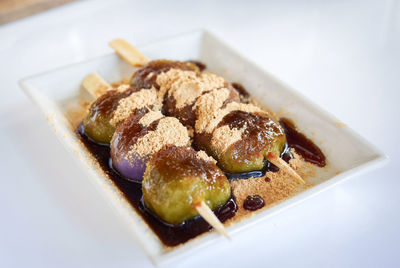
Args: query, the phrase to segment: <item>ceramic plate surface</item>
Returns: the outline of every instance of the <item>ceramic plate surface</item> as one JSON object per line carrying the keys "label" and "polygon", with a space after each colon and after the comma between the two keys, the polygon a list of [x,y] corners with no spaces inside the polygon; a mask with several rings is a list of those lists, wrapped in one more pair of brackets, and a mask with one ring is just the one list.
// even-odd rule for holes
{"label": "ceramic plate surface", "polygon": [[[137,47],[151,59],[164,58],[180,60],[197,59],[206,64],[209,70],[223,76],[226,80],[243,84],[248,91],[264,105],[282,116],[293,119],[300,131],[312,139],[322,149],[329,163],[328,169],[318,169],[314,186],[303,192],[257,214],[255,216],[229,226],[227,231],[235,238],[235,233],[248,227],[304,200],[352,176],[376,167],[386,161],[386,156],[348,127],[341,124],[338,120],[310,101],[246,59],[211,34],[205,31],[197,31]],[[73,153],[88,176],[131,226],[133,234],[154,263],[164,263],[179,259],[198,249],[226,239],[214,232],[207,233],[180,246],[172,249],[166,249],[157,237],[106,176],[87,150],[79,141],[67,116],[68,111],[82,99],[90,100],[90,96],[80,87],[84,77],[93,72],[97,72],[108,81],[112,83],[131,76],[135,69],[127,64],[114,54],[110,54],[98,58],[58,69],[21,80],[20,85],[26,93],[40,108],[66,149]]]}

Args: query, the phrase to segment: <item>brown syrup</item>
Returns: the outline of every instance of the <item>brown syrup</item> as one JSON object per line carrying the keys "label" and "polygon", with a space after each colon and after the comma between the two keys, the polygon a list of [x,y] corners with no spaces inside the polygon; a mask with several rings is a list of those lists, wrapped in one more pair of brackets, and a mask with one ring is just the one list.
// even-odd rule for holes
{"label": "brown syrup", "polygon": [[[90,140],[84,133],[82,123],[78,128],[76,133],[85,146],[97,160],[105,173],[115,184],[123,194],[127,200],[143,218],[149,226],[157,235],[162,242],[167,246],[176,246],[189,240],[205,232],[209,232],[212,228],[203,218],[199,217],[186,221],[179,226],[172,226],[162,222],[158,217],[150,212],[144,205],[142,201],[142,195],[141,184],[129,181],[115,171],[110,164],[110,147],[106,145],[100,145]],[[216,210],[214,212],[221,222],[224,222],[235,215],[237,208],[237,206],[232,196],[228,201],[228,202]]]}
{"label": "brown syrup", "polygon": [[154,131],[157,127],[160,119],[156,120],[149,125],[145,127],[139,123],[140,120],[148,110],[146,108],[137,111],[133,113],[117,127],[112,140],[111,143],[113,143],[115,147],[117,152],[128,152],[132,144],[135,144],[138,139],[146,135],[150,131]]}
{"label": "brown syrup", "polygon": [[247,98],[248,97],[250,97],[250,95],[243,85],[239,83],[235,82],[231,83],[231,84],[233,88],[234,87],[240,95]]}
{"label": "brown syrup", "polygon": [[249,195],[251,196],[247,196],[243,204],[243,207],[247,210],[254,211],[264,207],[265,204],[263,199],[261,196],[257,195]]}
{"label": "brown syrup", "polygon": [[176,101],[174,97],[170,96],[165,98],[163,106],[163,111],[167,116],[171,116],[175,117],[185,126],[187,126],[194,127],[196,118],[194,111],[192,110],[194,103],[192,104],[186,105],[182,108],[178,109],[176,105]]}
{"label": "brown syrup", "polygon": [[285,132],[287,139],[288,146],[295,149],[297,153],[301,155],[304,159],[304,160],[314,164],[323,168],[326,164],[326,159],[324,155],[317,145],[316,145],[309,139],[303,134],[297,131],[295,126],[293,122],[289,119],[285,118],[281,118],[279,121]]}
{"label": "brown syrup", "polygon": [[179,147],[169,145],[165,147],[153,155],[151,161],[152,165],[154,165],[160,173],[169,175],[164,177],[164,181],[168,181],[177,176],[198,177],[202,177],[211,186],[226,183],[226,176],[213,162],[204,160],[204,159],[198,157],[197,152],[191,148]]}
{"label": "brown syrup", "polygon": [[111,90],[102,95],[95,101],[90,109],[90,116],[96,116],[99,114],[101,114],[107,117],[111,117],[113,111],[117,108],[119,100],[128,96],[137,90],[133,88],[130,88],[125,91],[121,92],[120,92],[116,90]]}
{"label": "brown syrup", "polygon": [[198,67],[200,71],[202,71],[206,69],[206,65],[203,63],[199,61],[195,60],[190,60],[186,62],[188,62],[194,64]]}

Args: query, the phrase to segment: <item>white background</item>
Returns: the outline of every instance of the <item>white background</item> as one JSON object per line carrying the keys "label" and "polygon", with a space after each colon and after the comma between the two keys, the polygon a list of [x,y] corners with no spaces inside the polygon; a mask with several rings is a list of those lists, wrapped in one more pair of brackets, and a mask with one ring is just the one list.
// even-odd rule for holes
{"label": "white background", "polygon": [[0,267],[153,267],[150,262],[131,236],[127,227],[85,177],[72,158],[62,147],[38,110],[19,89],[16,81],[23,77],[111,52],[106,43],[115,37],[122,37],[136,44],[146,43],[164,37],[200,28],[209,29],[249,58],[323,107],[382,149],[392,159],[385,167],[357,177],[276,216],[250,230],[234,236],[233,240],[215,248],[199,252],[173,267],[306,267],[400,267],[400,215],[399,145],[400,55],[400,2],[395,0],[375,1],[219,1],[85,1],[75,3],[0,27],[0,149]]}

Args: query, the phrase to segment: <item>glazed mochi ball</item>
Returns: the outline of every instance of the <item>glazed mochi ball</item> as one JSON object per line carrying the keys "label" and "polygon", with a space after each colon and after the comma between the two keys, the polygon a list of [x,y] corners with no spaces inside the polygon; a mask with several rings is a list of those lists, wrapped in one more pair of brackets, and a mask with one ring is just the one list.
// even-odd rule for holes
{"label": "glazed mochi ball", "polygon": [[[283,151],[286,143],[286,138],[283,131],[279,125],[269,118],[266,114],[258,113],[248,113],[241,111],[234,111],[225,116],[214,132],[211,143],[206,144],[207,149],[214,155],[218,157],[218,164],[224,170],[233,173],[248,172],[262,169],[265,164],[265,159],[270,151],[279,157]],[[237,132],[233,136],[239,134],[238,140],[231,144],[227,144],[227,140],[224,136],[225,131],[230,132]]]}
{"label": "glazed mochi ball", "polygon": [[130,116],[117,127],[110,144],[111,150],[111,156],[113,165],[119,173],[129,179],[137,181],[141,181],[146,168],[146,164],[151,155],[155,153],[166,145],[187,146],[191,142],[186,128],[176,118],[163,116],[160,111],[150,111],[146,113],[142,112],[133,114]]}
{"label": "glazed mochi ball", "polygon": [[92,139],[97,142],[107,144],[110,142],[115,130],[115,126],[109,122],[112,119],[114,110],[117,108],[119,101],[123,98],[127,97],[131,92],[131,90],[121,92],[117,90],[110,90],[95,100],[90,107],[88,113],[83,120],[83,124],[85,133]]}
{"label": "glazed mochi ball", "polygon": [[278,156],[280,156],[285,147],[286,139],[284,132],[280,125],[270,118],[269,114],[254,105],[234,102],[226,104],[225,101],[227,94],[219,90],[218,92],[203,95],[196,103],[197,122],[196,120],[194,142],[199,149],[204,150],[218,161],[218,166],[222,168],[225,172],[234,173],[248,172],[253,171],[260,170],[264,167],[267,154],[271,152]]}
{"label": "glazed mochi ball", "polygon": [[190,147],[166,146],[152,156],[147,166],[142,185],[143,196],[146,207],[156,214],[160,219],[170,224],[177,225],[198,215],[195,205],[203,201],[213,210],[221,206],[227,202],[231,195],[230,183],[222,171],[215,165],[215,160],[208,156],[203,152],[197,152]]}

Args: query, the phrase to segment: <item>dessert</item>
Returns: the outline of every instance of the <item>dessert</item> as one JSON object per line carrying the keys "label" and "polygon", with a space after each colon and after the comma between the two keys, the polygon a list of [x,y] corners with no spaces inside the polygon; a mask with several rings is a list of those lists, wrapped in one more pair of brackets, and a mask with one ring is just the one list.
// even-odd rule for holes
{"label": "dessert", "polygon": [[138,113],[134,113],[118,126],[114,134],[110,145],[111,149],[111,158],[114,166],[120,173],[126,177],[134,180],[141,181],[146,168],[146,164],[150,157],[156,153],[165,146],[169,145],[182,146],[188,146],[190,141],[187,129],[175,117],[166,117],[159,111],[152,111],[140,110]]}
{"label": "dessert", "polygon": [[153,155],[147,166],[142,186],[144,202],[149,209],[155,213],[163,220],[168,223],[179,225],[185,221],[199,215],[195,208],[196,203],[204,202],[212,209],[216,209],[226,203],[231,195],[231,191],[229,181],[223,172],[216,166],[216,162],[211,158],[201,152],[196,152],[192,147],[178,147],[169,145],[163,148]]}
{"label": "dessert", "polygon": [[[285,119],[278,121],[274,115],[256,103],[240,84],[229,82],[215,74],[208,72],[204,65],[197,62],[181,62],[166,60],[149,61],[136,50],[129,51],[129,47],[124,41],[121,50],[118,43],[113,41],[113,46],[123,58],[128,57],[132,65],[141,66],[133,75],[129,83],[109,86],[96,80],[92,83],[85,78],[84,85],[94,95],[100,95],[92,104],[77,133],[110,178],[139,212],[165,245],[174,246],[184,242],[214,227],[225,234],[221,221],[231,223],[262,208],[283,200],[308,186],[301,165],[307,166],[307,161],[319,166],[326,165],[324,155],[314,143],[296,130],[294,124]],[[137,62],[131,56],[138,57]]]}

